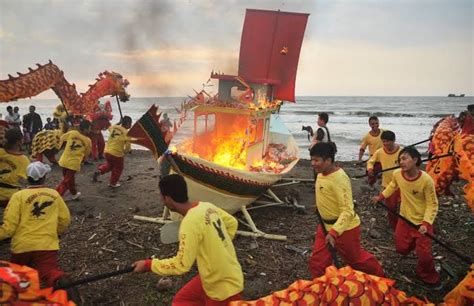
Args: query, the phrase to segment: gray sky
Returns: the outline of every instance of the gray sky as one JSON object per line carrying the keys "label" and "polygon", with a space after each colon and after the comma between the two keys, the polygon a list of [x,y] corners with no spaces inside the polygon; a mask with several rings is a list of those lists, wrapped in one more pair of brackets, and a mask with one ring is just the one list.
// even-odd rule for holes
{"label": "gray sky", "polygon": [[[27,71],[37,63],[45,63],[50,59],[63,70],[68,81],[76,84],[79,92],[84,92],[100,71],[109,70],[119,72],[130,81],[129,91],[132,96],[184,96],[193,92],[192,88],[199,90],[213,69],[230,74],[236,74],[241,34],[246,8],[255,8],[310,13],[302,48],[297,77],[296,95],[446,95],[450,93],[474,95],[473,74],[473,37],[474,0],[365,0],[261,1],[129,0],[0,0],[0,79],[6,79],[8,74]],[[56,97],[51,90],[37,97],[42,98]]]}

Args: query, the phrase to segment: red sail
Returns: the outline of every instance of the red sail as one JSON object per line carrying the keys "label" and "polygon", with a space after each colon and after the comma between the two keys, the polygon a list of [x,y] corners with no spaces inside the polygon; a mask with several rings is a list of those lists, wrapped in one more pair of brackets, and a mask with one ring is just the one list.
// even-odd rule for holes
{"label": "red sail", "polygon": [[240,52],[239,67],[239,75],[250,82],[272,84],[274,85],[274,97],[277,99],[295,102],[295,82],[300,51],[306,25],[309,14],[247,9],[242,35]]}

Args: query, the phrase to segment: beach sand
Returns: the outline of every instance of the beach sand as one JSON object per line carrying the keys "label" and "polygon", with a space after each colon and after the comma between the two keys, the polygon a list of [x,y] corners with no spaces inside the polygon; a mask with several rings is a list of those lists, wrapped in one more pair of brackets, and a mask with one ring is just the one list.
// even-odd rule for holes
{"label": "beach sand", "polygon": [[[83,194],[79,200],[67,202],[73,218],[69,231],[62,235],[60,257],[61,266],[74,280],[97,274],[114,271],[137,260],[152,257],[163,258],[174,256],[178,244],[164,245],[159,241],[161,225],[133,220],[133,215],[156,217],[161,214],[162,206],[158,188],[158,166],[149,151],[136,150],[125,157],[125,167],[120,188],[112,189],[108,187],[109,174],[100,177],[101,183],[91,183],[91,177],[97,164],[85,165],[76,178],[78,189]],[[268,207],[250,211],[258,228],[268,233],[287,235],[289,241],[278,241],[237,236],[234,242],[244,273],[245,281],[244,299],[255,299],[286,287],[297,279],[310,279],[307,262],[313,244],[317,218],[314,213],[314,194],[312,181],[299,184],[274,188],[274,192],[282,198],[288,194],[296,194],[299,204],[306,206],[304,211],[288,206]],[[369,187],[364,179],[352,180],[353,193],[357,211],[362,219],[362,243],[365,248],[374,253],[381,262],[389,278],[398,280],[396,287],[420,298],[428,297],[431,301],[438,302],[457,282],[443,270],[442,275],[444,280],[450,279],[444,289],[438,292],[431,292],[418,283],[414,274],[416,261],[414,253],[404,258],[395,252],[391,230],[387,228],[384,208],[368,205],[370,196],[379,192]],[[165,292],[158,292],[155,287],[160,277],[151,273],[137,275],[130,273],[78,287],[84,305],[170,305],[173,294],[197,273],[195,268],[185,276],[173,277],[173,288]],[[458,250],[469,256],[474,254],[473,234],[472,217],[461,196],[463,181],[453,184],[454,197],[441,197],[439,214],[436,223],[436,233],[443,241],[448,241]],[[469,267],[434,243],[434,254],[463,278]],[[312,179],[312,169],[308,160],[301,160],[286,177]],[[364,173],[364,168],[343,161],[340,165],[351,176]],[[61,178],[61,168],[55,168],[48,180],[48,185],[54,187]],[[9,259],[9,245],[4,243],[0,247],[1,259]],[[244,220],[239,212],[235,217]],[[238,229],[247,230],[241,223]],[[368,232],[373,218],[372,232]]]}

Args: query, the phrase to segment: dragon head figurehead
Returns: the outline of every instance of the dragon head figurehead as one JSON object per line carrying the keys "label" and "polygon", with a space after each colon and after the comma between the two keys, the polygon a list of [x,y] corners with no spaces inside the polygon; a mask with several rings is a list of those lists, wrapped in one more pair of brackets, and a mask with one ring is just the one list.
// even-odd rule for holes
{"label": "dragon head figurehead", "polygon": [[126,89],[129,84],[128,80],[123,78],[121,74],[114,72],[105,71],[100,73],[96,83],[94,87],[98,92],[101,96],[109,95],[114,96],[118,96],[121,102],[125,102],[129,100],[130,96],[127,92]]}

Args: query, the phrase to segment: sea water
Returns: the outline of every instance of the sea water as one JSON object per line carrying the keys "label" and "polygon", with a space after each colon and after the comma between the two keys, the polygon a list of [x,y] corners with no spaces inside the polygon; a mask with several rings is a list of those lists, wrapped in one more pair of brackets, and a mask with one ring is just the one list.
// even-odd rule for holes
{"label": "sea water", "polygon": [[[318,112],[325,112],[329,114],[328,128],[332,139],[337,145],[338,150],[337,159],[347,161],[357,159],[361,139],[370,129],[368,125],[368,118],[372,115],[378,116],[381,128],[392,131],[396,134],[397,142],[404,145],[409,145],[427,139],[434,124],[443,117],[450,114],[458,115],[462,111],[466,110],[467,104],[474,104],[474,97],[455,98],[441,97],[340,97],[302,96],[296,98],[296,103],[285,103],[281,108],[279,115],[298,143],[301,158],[309,158],[308,149],[309,143],[306,131],[302,131],[302,125],[310,125],[315,131]],[[125,103],[120,103],[122,113],[131,117],[135,123],[153,104],[158,104],[160,110],[167,113],[172,120],[178,117],[177,110],[185,98],[179,97],[161,97],[157,98],[133,98]],[[51,117],[56,106],[60,103],[58,99],[27,99],[3,104],[4,109],[0,109],[4,119],[7,105],[19,106],[21,116],[26,113],[29,105],[35,105],[45,124],[47,117]],[[104,98],[100,101],[111,100],[114,118],[113,123],[121,119],[115,98]],[[427,151],[427,143],[417,146],[421,153]]]}

